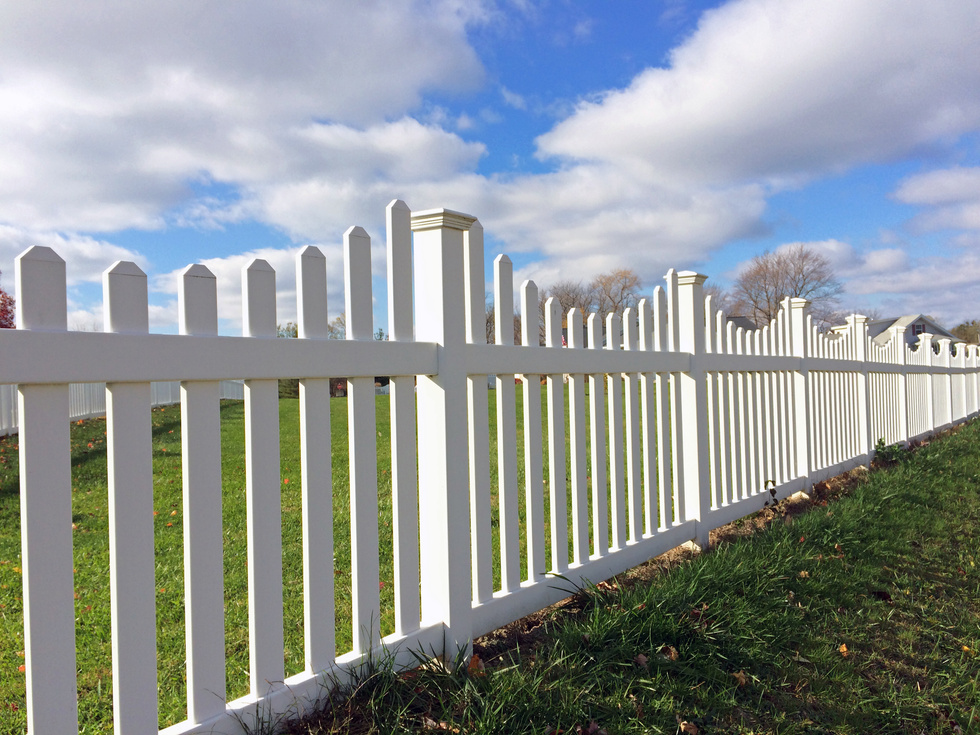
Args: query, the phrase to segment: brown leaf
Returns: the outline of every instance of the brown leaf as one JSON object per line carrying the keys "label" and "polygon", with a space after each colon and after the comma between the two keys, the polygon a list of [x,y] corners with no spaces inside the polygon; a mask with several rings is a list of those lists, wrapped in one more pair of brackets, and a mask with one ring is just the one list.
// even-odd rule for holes
{"label": "brown leaf", "polygon": [[486,676],[485,665],[478,654],[473,654],[467,667],[468,674],[472,677],[479,678]]}
{"label": "brown leaf", "polygon": [[842,657],[847,657],[848,655],[848,650],[846,644],[842,644],[839,648],[839,652],[841,653]]}
{"label": "brown leaf", "polygon": [[679,654],[676,648],[672,646],[666,644],[660,649],[659,653],[665,658],[671,661],[677,661],[679,658]]}
{"label": "brown leaf", "polygon": [[682,721],[679,723],[680,733],[686,733],[689,735],[698,735],[699,729],[695,723],[686,721]]}
{"label": "brown leaf", "polygon": [[648,662],[649,660],[647,656],[641,653],[636,656],[633,660],[633,662],[644,669],[648,669]]}
{"label": "brown leaf", "polygon": [[804,570],[800,571],[798,576],[801,578],[809,578],[810,575],[808,571]]}
{"label": "brown leaf", "polygon": [[737,681],[737,686],[742,687],[748,685],[748,678],[744,671],[741,671],[730,674]]}

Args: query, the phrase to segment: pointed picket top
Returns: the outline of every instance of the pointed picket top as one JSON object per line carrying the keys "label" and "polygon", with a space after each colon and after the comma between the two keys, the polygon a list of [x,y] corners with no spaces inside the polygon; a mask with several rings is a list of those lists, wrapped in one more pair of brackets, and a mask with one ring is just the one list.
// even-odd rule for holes
{"label": "pointed picket top", "polygon": [[715,320],[714,316],[713,297],[710,293],[704,296],[704,309],[705,351],[713,354],[716,350],[716,336],[714,332],[714,324]]}
{"label": "pointed picket top", "polygon": [[574,307],[568,311],[566,322],[567,346],[574,349],[579,349],[584,347],[583,342],[584,332],[583,315],[581,309]]}
{"label": "pointed picket top", "polygon": [[553,297],[549,297],[545,303],[545,338],[546,346],[551,347],[561,347],[562,343],[561,324],[562,324],[561,305],[557,298]]}
{"label": "pointed picket top", "polygon": [[386,210],[387,265],[388,315],[389,339],[396,341],[409,341],[414,340],[413,301],[412,227],[411,223],[412,213],[405,201],[395,199],[389,203]]}
{"label": "pointed picket top", "polygon": [[464,234],[464,294],[466,317],[467,342],[474,344],[486,344],[486,304],[484,252],[484,229],[477,219]]}
{"label": "pointed picket top", "polygon": [[650,351],[654,349],[653,332],[653,322],[650,303],[646,298],[639,300],[637,307],[638,315],[639,343],[639,350],[644,351]]}
{"label": "pointed picket top", "polygon": [[637,319],[637,311],[636,307],[628,307],[623,314],[623,345],[626,350],[635,351],[639,349],[639,337]]}
{"label": "pointed picket top", "polygon": [[295,256],[296,272],[297,320],[297,334],[298,338],[317,339],[324,339],[329,337],[329,319],[327,305],[327,281],[326,258],[319,248],[309,245],[302,248]]}
{"label": "pointed picket top", "polygon": [[587,347],[590,349],[602,349],[602,321],[600,317],[597,313],[589,313],[587,320],[587,331],[588,343]]}
{"label": "pointed picket top", "polygon": [[679,301],[677,272],[673,269],[669,269],[665,275],[667,306],[666,314],[667,326],[667,349],[672,352],[680,351]]}
{"label": "pointed picket top", "polygon": [[373,340],[373,306],[371,260],[371,243],[369,235],[362,227],[353,226],[344,233],[345,298],[346,316],[346,337],[350,340]]}
{"label": "pointed picket top", "polygon": [[494,260],[494,301],[495,317],[494,321],[495,341],[497,345],[514,345],[513,322],[513,266],[510,258],[506,254],[501,254]]}
{"label": "pointed picket top", "polygon": [[621,350],[622,319],[617,313],[609,313],[606,318],[605,349],[617,351]]}
{"label": "pointed picket top", "polygon": [[178,288],[179,329],[181,334],[189,335],[212,336],[217,335],[218,318],[217,311],[216,279],[213,273],[205,266],[201,264],[188,265],[182,272]]}
{"label": "pointed picket top", "polygon": [[521,287],[521,322],[522,344],[526,346],[539,346],[540,318],[538,304],[538,289],[533,280],[525,280]]}
{"label": "pointed picket top", "polygon": [[146,275],[135,263],[128,261],[118,261],[103,273],[104,332],[142,334],[148,332],[148,292]]}
{"label": "pointed picket top", "polygon": [[277,337],[276,292],[275,269],[264,259],[255,259],[242,270],[243,322],[243,335],[254,337]]}
{"label": "pointed picket top", "polygon": [[64,260],[51,248],[44,246],[32,246],[18,256],[15,263],[15,280],[17,305],[16,320],[18,328],[42,331],[65,331],[67,327],[66,265]]}

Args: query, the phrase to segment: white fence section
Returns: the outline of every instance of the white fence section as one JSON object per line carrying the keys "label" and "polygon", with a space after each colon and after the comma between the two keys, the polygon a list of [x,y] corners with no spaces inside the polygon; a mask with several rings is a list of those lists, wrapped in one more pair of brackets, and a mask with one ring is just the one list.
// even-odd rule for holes
{"label": "white fence section", "polygon": [[[104,382],[108,423],[114,713],[117,732],[153,732],[157,730],[151,441],[147,413],[152,381],[180,381],[183,434],[187,719],[165,733],[241,733],[240,725],[310,702],[359,663],[383,651],[405,667],[415,664],[412,650],[452,657],[467,650],[473,638],[555,601],[566,593],[546,575],[558,572],[573,582],[601,580],[689,540],[704,545],[711,529],[762,508],[772,487],[781,498],[870,459],[876,441],[906,442],[978,414],[978,350],[923,336],[916,350],[907,349],[900,329],[884,349],[870,342],[865,317],[854,316],[841,336],[817,333],[802,299],[788,299],[774,323],[758,331],[735,330],[702,294],[703,275],[670,272],[648,300],[605,321],[547,302],[544,346],[539,346],[537,288],[528,281],[519,288],[524,317],[523,345],[512,345],[513,286],[511,261],[502,255],[495,260],[496,345],[485,345],[483,231],[475,218],[447,210],[414,212],[398,200],[388,207],[389,342],[373,340],[369,237],[358,227],[345,234],[347,340],[328,340],[326,259],[312,246],[297,255],[298,340],[276,339],[275,274],[265,261],[254,261],[243,273],[244,337],[217,337],[216,280],[201,264],[185,269],[179,291],[180,335],[148,335],[146,278],[134,264],[118,263],[105,273],[106,332],[66,332],[65,263],[49,248],[31,248],[17,259],[19,329],[0,331],[0,382],[18,385],[28,719],[31,733],[77,733],[69,440],[70,384]],[[219,402],[219,380],[245,378],[250,610],[251,694],[225,703]],[[284,678],[277,378],[301,377],[306,671]],[[353,651],[335,651],[332,524],[329,407],[329,376],[348,375],[353,621]],[[395,633],[380,640],[377,456],[373,376],[390,374],[395,578]],[[493,530],[487,375],[496,376],[497,531]],[[524,444],[517,445],[515,376],[523,390]],[[494,583],[493,543],[499,544],[499,585]],[[519,503],[525,506],[526,538],[519,532]],[[562,347],[562,320],[567,321],[568,347]],[[518,483],[518,462],[524,462],[525,484]],[[548,385],[542,408],[540,378]]]}
{"label": "white fence section", "polygon": [[[70,420],[76,420],[102,416],[106,416],[106,383],[74,383],[69,386]],[[17,389],[15,385],[0,385],[0,437],[15,433],[19,429],[17,402]],[[150,405],[156,407],[176,404],[180,402],[180,382],[151,382]],[[242,400],[244,396],[244,386],[242,381],[221,381],[220,398]]]}

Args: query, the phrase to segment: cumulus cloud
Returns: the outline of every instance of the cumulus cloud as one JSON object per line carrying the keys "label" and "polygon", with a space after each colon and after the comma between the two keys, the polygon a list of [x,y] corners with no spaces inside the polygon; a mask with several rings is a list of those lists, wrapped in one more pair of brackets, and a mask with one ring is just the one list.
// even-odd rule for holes
{"label": "cumulus cloud", "polygon": [[[0,126],[5,132],[0,154],[0,221],[36,228],[96,231],[163,226],[165,212],[191,195],[190,185],[200,176],[238,183],[279,176],[299,176],[331,150],[329,137],[349,128],[377,127],[419,105],[425,92],[469,90],[482,82],[482,67],[466,37],[466,26],[487,12],[480,0],[407,0],[399,3],[284,0],[277,4],[221,1],[202,4],[187,0],[156,4],[103,0],[93,7],[65,1],[37,5],[8,4],[0,8]],[[394,124],[393,139],[404,125]]]}
{"label": "cumulus cloud", "polygon": [[86,283],[102,283],[102,273],[114,263],[120,260],[136,262],[145,272],[149,266],[148,260],[141,254],[105,241],[79,235],[67,235],[53,232],[35,231],[0,224],[0,271],[3,275],[7,290],[12,290],[16,257],[32,246],[44,246],[52,248],[66,263],[66,276],[68,287]]}
{"label": "cumulus cloud", "polygon": [[[198,262],[208,268],[215,277],[219,318],[223,331],[240,331],[242,324],[242,293],[243,271],[256,259],[266,260],[276,273],[277,319],[278,323],[295,322],[297,318],[296,299],[296,271],[295,258],[301,247],[291,248],[261,248],[226,257],[203,259]],[[339,242],[335,244],[316,244],[327,259],[327,277],[328,307],[332,318],[344,310],[344,271],[342,246]],[[182,268],[154,277],[150,288],[156,293],[172,296],[173,324],[177,321],[176,297],[179,287]],[[379,266],[384,256],[380,247],[372,247],[372,253]]]}
{"label": "cumulus cloud", "polygon": [[980,230],[980,167],[955,167],[909,176],[900,183],[893,197],[906,204],[925,206],[927,210],[914,218],[912,223],[914,228],[921,231],[931,231],[947,229]]}
{"label": "cumulus cloud", "polygon": [[706,184],[725,184],[750,180],[785,186],[862,163],[888,161],[935,141],[950,141],[980,125],[980,61],[974,41],[980,34],[980,17],[973,2],[942,0],[926,4],[868,0],[854,2],[739,0],[705,13],[692,37],[672,52],[669,68],[651,68],[638,75],[626,89],[610,91],[580,103],[574,114],[538,139],[539,155],[571,161],[607,161],[642,176]]}

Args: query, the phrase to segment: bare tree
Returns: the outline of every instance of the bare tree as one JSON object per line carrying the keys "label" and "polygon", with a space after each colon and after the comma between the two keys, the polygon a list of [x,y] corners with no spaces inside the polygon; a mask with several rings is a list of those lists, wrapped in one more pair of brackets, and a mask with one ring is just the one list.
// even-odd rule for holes
{"label": "bare tree", "polygon": [[716,283],[709,282],[703,286],[704,296],[712,296],[712,304],[715,309],[721,309],[728,316],[741,316],[738,303],[731,293],[727,291]]}
{"label": "bare tree", "polygon": [[760,326],[769,324],[778,312],[780,304],[785,297],[800,297],[808,299],[812,303],[811,311],[817,324],[831,323],[835,313],[834,308],[843,287],[835,275],[829,260],[810,247],[801,243],[754,257],[747,268],[737,277],[732,294],[744,309],[744,314]]}
{"label": "bare tree", "polygon": [[952,329],[951,333],[958,338],[963,340],[968,343],[973,344],[980,344],[980,320],[975,319],[970,321],[965,321]]}
{"label": "bare tree", "polygon": [[642,287],[641,280],[634,270],[626,268],[621,268],[597,275],[591,282],[590,287],[593,293],[595,311],[604,319],[608,313],[614,312],[618,313],[631,306],[635,306],[639,299],[638,295]]}
{"label": "bare tree", "polygon": [[573,308],[578,308],[585,314],[592,311],[595,299],[594,290],[580,281],[575,281],[568,279],[563,279],[552,284],[547,291],[547,295],[557,299],[561,307],[561,311],[564,316]]}

